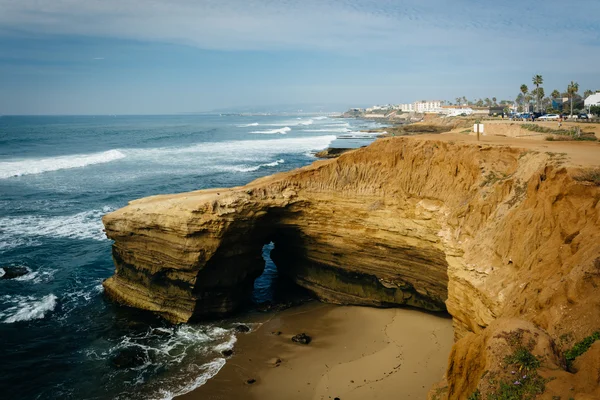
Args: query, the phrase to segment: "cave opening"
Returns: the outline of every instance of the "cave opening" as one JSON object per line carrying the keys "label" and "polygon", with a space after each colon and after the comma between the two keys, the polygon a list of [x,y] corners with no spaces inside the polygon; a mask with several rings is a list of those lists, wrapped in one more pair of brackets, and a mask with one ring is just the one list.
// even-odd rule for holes
{"label": "cave opening", "polygon": [[269,310],[273,307],[280,307],[284,308],[293,305],[298,304],[311,299],[315,297],[309,291],[296,284],[292,278],[286,274],[282,273],[271,256],[276,246],[275,241],[269,240],[262,248],[262,257],[264,261],[264,269],[261,275],[255,279],[251,299],[253,304],[259,309]]}

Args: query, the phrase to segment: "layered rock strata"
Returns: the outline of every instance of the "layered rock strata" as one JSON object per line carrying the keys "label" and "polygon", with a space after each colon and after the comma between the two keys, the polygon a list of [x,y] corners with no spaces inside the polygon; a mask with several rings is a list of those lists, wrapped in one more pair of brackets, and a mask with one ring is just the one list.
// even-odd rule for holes
{"label": "layered rock strata", "polygon": [[[487,353],[491,352],[486,327],[493,323],[494,332],[524,323],[547,336],[549,343],[568,333],[575,342],[599,327],[600,307],[600,187],[573,178],[577,170],[565,167],[559,156],[507,147],[455,143],[421,138],[387,138],[329,161],[320,161],[299,170],[263,178],[242,187],[150,197],[136,201],[104,217],[107,236],[115,241],[112,249],[117,273],[104,282],[105,292],[118,302],[159,313],[172,322],[182,322],[232,311],[248,300],[253,281],[264,267],[260,248],[271,240],[276,244],[272,256],[279,270],[326,302],[379,306],[409,305],[429,310],[448,310],[453,318],[457,342],[450,358],[446,397],[464,398],[478,387]],[[555,358],[559,356],[555,347],[549,346]]]}

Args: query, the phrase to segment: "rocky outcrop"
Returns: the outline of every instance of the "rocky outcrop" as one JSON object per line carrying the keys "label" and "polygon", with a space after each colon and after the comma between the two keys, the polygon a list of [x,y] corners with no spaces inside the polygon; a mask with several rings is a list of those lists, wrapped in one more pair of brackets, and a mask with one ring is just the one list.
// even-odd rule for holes
{"label": "rocky outcrop", "polygon": [[271,241],[276,244],[272,256],[279,270],[326,302],[380,306],[409,305],[429,310],[448,310],[454,319],[456,342],[449,365],[446,397],[464,398],[478,388],[487,354],[494,351],[488,325],[496,332],[524,323],[544,333],[555,358],[560,356],[549,343],[569,333],[573,343],[597,329],[600,318],[600,260],[600,188],[572,178],[577,171],[564,166],[557,155],[489,145],[462,144],[419,138],[387,138],[333,160],[321,161],[302,169],[263,178],[242,187],[151,197],[136,201],[104,217],[107,235],[115,241],[112,249],[117,272],[104,283],[106,293],[114,299],[128,305],[157,312],[173,322],[184,322],[202,317],[230,312],[248,300],[252,284],[265,266],[260,254],[262,245]]}

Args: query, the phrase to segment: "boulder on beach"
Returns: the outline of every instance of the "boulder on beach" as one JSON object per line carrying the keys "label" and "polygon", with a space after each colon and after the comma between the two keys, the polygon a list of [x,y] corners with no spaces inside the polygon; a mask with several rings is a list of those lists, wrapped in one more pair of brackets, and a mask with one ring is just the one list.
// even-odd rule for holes
{"label": "boulder on beach", "polygon": [[308,335],[305,333],[301,333],[294,336],[293,336],[291,340],[294,342],[303,344],[307,345],[311,342],[312,338]]}

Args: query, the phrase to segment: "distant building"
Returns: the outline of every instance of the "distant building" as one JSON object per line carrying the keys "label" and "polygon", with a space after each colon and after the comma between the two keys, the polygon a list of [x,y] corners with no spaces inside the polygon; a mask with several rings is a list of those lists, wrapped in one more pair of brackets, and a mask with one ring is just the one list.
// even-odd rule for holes
{"label": "distant building", "polygon": [[589,110],[591,106],[600,106],[600,91],[597,92],[587,97],[584,102],[584,106]]}
{"label": "distant building", "polygon": [[422,101],[417,101],[413,103],[400,104],[400,109],[404,112],[429,113],[439,113],[443,102],[439,100],[420,100]]}
{"label": "distant building", "polygon": [[501,105],[497,105],[495,106],[491,106],[490,105],[488,114],[489,116],[498,115],[500,116],[504,114],[504,109],[505,107]]}

